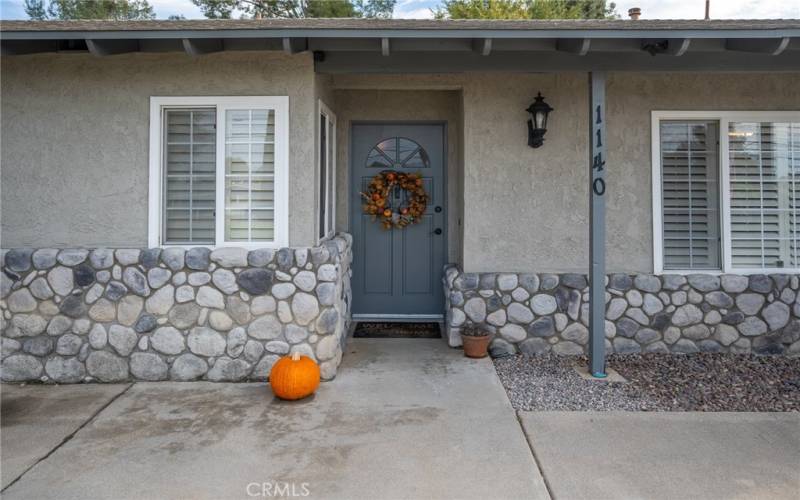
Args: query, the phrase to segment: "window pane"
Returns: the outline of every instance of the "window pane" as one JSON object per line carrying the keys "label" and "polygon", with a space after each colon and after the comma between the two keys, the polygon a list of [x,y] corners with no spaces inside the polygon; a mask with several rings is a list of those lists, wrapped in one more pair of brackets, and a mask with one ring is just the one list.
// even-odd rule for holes
{"label": "window pane", "polygon": [[216,111],[210,108],[196,109],[165,109],[164,184],[163,242],[169,244],[213,244],[215,229],[214,211],[215,203],[215,171],[216,137],[215,133]]}
{"label": "window pane", "polygon": [[327,118],[325,114],[320,113],[320,128],[319,132],[320,136],[319,147],[319,166],[318,170],[319,188],[319,202],[318,235],[320,239],[326,236],[326,230],[328,195],[328,129]]}
{"label": "window pane", "polygon": [[800,264],[797,253],[798,241],[797,219],[800,212],[800,123],[740,122],[732,122],[728,129],[730,166],[732,265],[736,268],[775,268],[796,267]]}
{"label": "window pane", "polygon": [[334,197],[334,190],[336,170],[335,172],[336,159],[334,152],[334,147],[335,135],[334,131],[335,123],[329,120],[328,125],[328,149],[327,153],[329,169],[328,170],[328,174],[327,215],[327,228],[329,233],[335,229],[335,221],[333,220],[334,208],[333,206],[335,202]]}
{"label": "window pane", "polygon": [[274,237],[273,221],[274,199],[274,111],[261,109],[226,110],[225,124],[225,241],[272,241]]}
{"label": "window pane", "polygon": [[663,121],[660,125],[662,180],[664,269],[720,269],[720,261],[719,172],[717,147],[718,127],[717,122],[691,121]]}

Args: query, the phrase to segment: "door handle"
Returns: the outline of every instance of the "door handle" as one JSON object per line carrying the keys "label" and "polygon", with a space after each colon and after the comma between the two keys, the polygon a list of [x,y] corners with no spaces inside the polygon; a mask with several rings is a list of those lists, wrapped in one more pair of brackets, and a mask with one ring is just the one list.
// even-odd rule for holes
{"label": "door handle", "polygon": [[432,233],[436,235],[441,235],[443,231],[442,230],[441,228],[436,228]]}

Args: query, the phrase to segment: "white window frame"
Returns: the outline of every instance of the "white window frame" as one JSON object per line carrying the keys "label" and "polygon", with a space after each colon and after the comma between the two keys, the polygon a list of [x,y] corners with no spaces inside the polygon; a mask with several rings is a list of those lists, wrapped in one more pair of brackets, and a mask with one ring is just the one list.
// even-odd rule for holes
{"label": "white window frame", "polygon": [[[731,251],[732,245],[730,219],[730,165],[728,136],[729,122],[800,122],[800,111],[661,111],[651,111],[651,159],[652,171],[651,176],[653,207],[653,250],[655,274],[692,274],[696,273],[713,274],[731,273],[735,274],[800,273],[800,269],[791,267],[777,268],[734,268],[732,264]],[[704,120],[719,122],[719,185],[721,228],[721,254],[722,269],[715,270],[695,269],[680,270],[664,269],[663,242],[663,214],[660,124],[664,120]]]}
{"label": "white window frame", "polygon": [[[318,100],[318,111],[316,115],[315,142],[316,152],[315,177],[319,176],[321,141],[321,118],[323,114],[331,126],[331,133],[325,138],[332,147],[327,150],[331,153],[325,155],[328,163],[326,172],[328,185],[330,187],[331,199],[321,200],[319,183],[315,190],[316,195],[315,232],[316,237],[319,242],[329,239],[335,235],[337,194],[336,186],[337,176],[337,163],[336,159],[337,153],[336,135],[337,121],[336,116],[322,100]],[[328,223],[328,216],[325,221],[324,236],[320,237],[319,221],[323,203],[327,204],[330,215],[330,227]],[[321,184],[323,179],[318,179]]]}
{"label": "white window frame", "polygon": [[[214,245],[204,244],[191,245],[213,248],[231,246],[249,248],[276,248],[288,246],[289,144],[289,96],[150,96],[149,157],[148,243],[150,247],[184,247],[188,245],[167,245],[162,242],[163,204],[163,145],[165,109],[206,107],[216,109],[216,177],[215,226],[216,240]],[[239,241],[225,241],[224,232],[225,210],[225,111],[232,109],[269,109],[275,112],[274,176],[274,241],[245,242]]]}

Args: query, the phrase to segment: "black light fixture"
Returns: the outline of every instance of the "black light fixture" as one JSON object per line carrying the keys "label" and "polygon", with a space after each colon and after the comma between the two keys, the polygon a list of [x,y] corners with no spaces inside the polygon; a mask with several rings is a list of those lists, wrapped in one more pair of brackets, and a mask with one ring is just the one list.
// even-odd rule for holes
{"label": "black light fixture", "polygon": [[528,143],[530,147],[535,148],[542,146],[544,139],[544,135],[547,130],[547,122],[549,113],[554,109],[546,103],[545,103],[540,91],[534,101],[527,110],[531,115],[531,119],[528,120],[528,133],[529,131]]}

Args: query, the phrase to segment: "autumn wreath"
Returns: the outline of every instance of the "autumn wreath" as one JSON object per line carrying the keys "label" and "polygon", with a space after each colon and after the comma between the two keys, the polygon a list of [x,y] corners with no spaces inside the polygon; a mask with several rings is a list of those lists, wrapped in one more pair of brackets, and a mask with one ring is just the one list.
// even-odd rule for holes
{"label": "autumn wreath", "polygon": [[422,216],[425,212],[428,201],[428,195],[423,186],[423,181],[420,174],[403,173],[390,170],[386,170],[373,177],[366,191],[361,193],[362,197],[366,200],[363,206],[364,213],[374,216],[374,219],[379,219],[385,230],[394,227],[401,228],[420,221]]}

